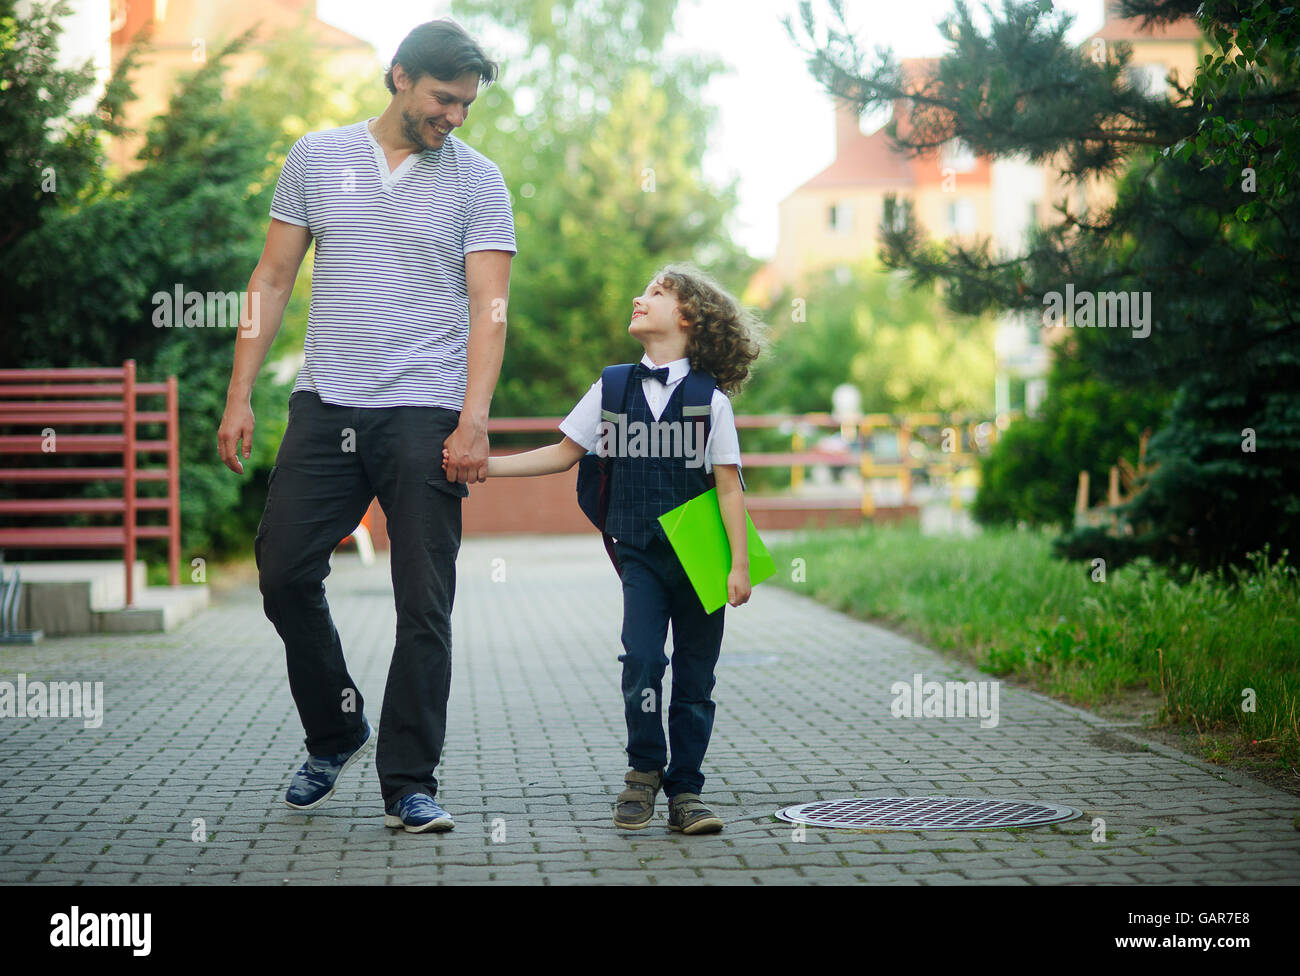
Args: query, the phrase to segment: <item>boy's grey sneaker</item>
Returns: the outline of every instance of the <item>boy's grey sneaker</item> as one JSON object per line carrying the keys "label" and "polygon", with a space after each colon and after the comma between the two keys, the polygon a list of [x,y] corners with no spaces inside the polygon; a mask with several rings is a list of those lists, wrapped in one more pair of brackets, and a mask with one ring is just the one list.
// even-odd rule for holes
{"label": "boy's grey sneaker", "polygon": [[615,827],[637,831],[647,826],[654,814],[655,800],[662,783],[663,775],[661,771],[651,772],[628,770],[625,776],[625,789],[618,795],[614,818]]}
{"label": "boy's grey sneaker", "polygon": [[332,796],[339,776],[358,761],[374,745],[376,736],[372,726],[363,717],[366,738],[352,750],[329,756],[310,756],[294,775],[285,796],[285,803],[292,809],[304,811],[316,808]]}
{"label": "boy's grey sneaker", "polygon": [[385,811],[385,827],[402,828],[407,832],[446,831],[452,830],[454,826],[453,818],[430,797],[426,794],[417,792],[405,795]]}
{"label": "boy's grey sneaker", "polygon": [[671,798],[669,807],[668,824],[669,829],[687,834],[715,833],[723,830],[723,821],[706,806],[696,794],[682,793]]}

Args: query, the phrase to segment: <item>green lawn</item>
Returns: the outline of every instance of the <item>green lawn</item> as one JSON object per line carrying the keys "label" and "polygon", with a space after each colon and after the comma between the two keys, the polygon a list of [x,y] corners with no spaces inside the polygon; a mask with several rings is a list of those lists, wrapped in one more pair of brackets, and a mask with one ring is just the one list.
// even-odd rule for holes
{"label": "green lawn", "polygon": [[1041,690],[1089,707],[1121,699],[1128,693],[1146,690],[1162,696],[1161,723],[1239,735],[1241,743],[1290,767],[1300,761],[1300,575],[1282,559],[1258,558],[1250,571],[1180,583],[1143,561],[1093,580],[1094,567],[1052,558],[1049,536],[1032,531],[987,531],[973,538],[922,536],[916,528],[872,527],[812,534],[774,549],[779,584],[858,617],[896,625],[936,648],[965,655],[991,674],[1024,677]]}

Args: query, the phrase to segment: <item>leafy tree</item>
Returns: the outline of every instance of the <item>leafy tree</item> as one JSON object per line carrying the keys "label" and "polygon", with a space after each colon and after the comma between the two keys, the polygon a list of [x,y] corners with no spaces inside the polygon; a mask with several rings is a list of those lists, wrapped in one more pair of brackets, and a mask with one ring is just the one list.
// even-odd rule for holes
{"label": "leafy tree", "polygon": [[[0,0],[0,128],[5,152],[0,153],[0,259],[9,268],[9,258],[24,235],[39,226],[45,213],[102,189],[104,178],[100,145],[101,135],[121,133],[122,108],[131,95],[125,72],[131,65],[129,59],[112,79],[94,112],[74,117],[72,105],[89,92],[95,80],[91,62],[72,70],[57,67],[58,40],[62,32],[60,19],[68,14],[68,0],[50,4],[33,4],[26,16],[18,16],[16,0]],[[17,341],[8,303],[0,303],[0,340],[5,362],[11,362],[9,343]]]}
{"label": "leafy tree", "polygon": [[[106,365],[133,358],[142,377],[154,380],[173,373],[181,380],[180,434],[183,532],[186,545],[201,553],[246,536],[249,520],[240,516],[241,483],[228,476],[216,456],[213,418],[221,414],[234,334],[230,328],[185,328],[177,308],[175,329],[155,326],[156,294],[171,295],[178,285],[186,292],[242,292],[260,252],[262,227],[273,183],[267,151],[277,135],[252,122],[224,93],[225,60],[241,47],[236,41],[183,79],[166,113],[152,120],[140,156],[143,165],[121,179],[110,191],[50,212],[38,228],[26,235],[11,267],[16,325],[23,338],[22,365]],[[285,411],[270,389],[262,389],[257,408],[272,430]],[[214,306],[203,319],[212,322]]]}
{"label": "leafy tree", "polygon": [[[1199,74],[1197,91],[1180,87],[1172,98],[1147,95],[1125,79],[1130,52],[1120,44],[1103,64],[1064,40],[1070,18],[1035,0],[1006,0],[985,30],[976,25],[960,1],[944,25],[953,46],[926,77],[910,79],[887,51],[867,59],[840,18],[823,36],[808,4],[802,6],[812,71],[828,88],[866,108],[897,103],[907,109],[892,125],[899,146],[918,153],[957,138],[989,156],[1017,156],[1058,166],[1071,179],[1117,178],[1114,204],[1073,212],[1062,204],[1057,220],[1032,236],[1025,255],[994,255],[987,244],[931,243],[909,214],[896,230],[894,207],[886,206],[882,232],[886,265],[907,269],[915,282],[944,281],[949,305],[959,311],[1009,310],[1043,312],[1045,298],[1072,285],[1076,293],[1129,292],[1151,296],[1150,334],[1137,340],[1137,330],[1080,328],[1067,331],[1065,345],[1102,381],[1126,391],[1163,390],[1173,404],[1149,446],[1155,471],[1122,515],[1134,536],[1121,544],[1092,531],[1066,540],[1062,552],[1120,558],[1143,552],[1161,561],[1207,567],[1239,562],[1269,542],[1293,546],[1300,538],[1300,325],[1293,300],[1300,205],[1294,192],[1294,144],[1300,88],[1291,11],[1269,2],[1251,5],[1177,0],[1123,0],[1123,13],[1161,22],[1197,14],[1212,39],[1213,55]],[[1274,154],[1264,194],[1247,184],[1236,164],[1264,150]],[[1256,57],[1239,62],[1228,46],[1239,33]],[[1278,43],[1265,43],[1260,31],[1287,21]],[[1229,80],[1227,58],[1243,77]]]}
{"label": "leafy tree", "polygon": [[[1253,199],[1243,198],[1235,214],[1241,221],[1259,217],[1296,184],[1300,153],[1300,128],[1294,124],[1299,97],[1294,84],[1278,83],[1286,77],[1294,79],[1300,52],[1300,21],[1293,6],[1268,0],[1248,6],[1216,0],[1203,5],[1203,22],[1207,24],[1219,50],[1204,57],[1191,92],[1205,110],[1198,122],[1196,135],[1175,145],[1172,151],[1186,157],[1196,156],[1219,164],[1234,184],[1239,176],[1257,181]],[[1133,2],[1132,9],[1155,23],[1166,23],[1176,10],[1147,2]]]}
{"label": "leafy tree", "polygon": [[454,3],[453,10],[472,32],[489,21],[514,31],[527,55],[506,62],[501,80],[481,95],[463,132],[464,139],[498,163],[513,197],[519,252],[512,265],[509,338],[493,408],[497,415],[540,415],[566,412],[606,364],[637,359],[637,345],[626,333],[633,298],[641,293],[653,272],[668,262],[693,260],[738,292],[756,264],[729,241],[724,222],[735,204],[734,187],[714,188],[700,174],[712,114],[700,105],[703,86],[717,64],[667,56],[661,50],[676,4],[642,0],[574,0],[518,4],[495,0]]}
{"label": "leafy tree", "polygon": [[[337,82],[334,99],[323,97],[325,66],[312,57],[311,40],[295,32],[269,48],[265,72],[242,90],[231,92],[225,78],[230,58],[248,45],[248,35],[233,40],[180,80],[166,112],[150,121],[138,168],[111,183],[96,140],[62,151],[81,166],[59,174],[59,193],[40,199],[41,211],[21,226],[6,253],[4,360],[18,366],[114,365],[133,357],[140,376],[153,381],[174,373],[181,381],[180,428],[183,540],[188,550],[208,555],[227,550],[245,550],[260,514],[265,482],[287,416],[287,390],[266,376],[254,391],[258,425],[250,478],[240,481],[216,457],[215,430],[224,407],[235,333],[231,328],[186,328],[177,308],[175,329],[155,325],[156,295],[170,295],[176,286],[202,294],[243,292],[262,248],[271,196],[286,148],[304,131],[354,119],[338,117],[374,105],[354,78]],[[88,88],[91,75],[82,72],[77,82],[47,79],[59,10],[6,24],[15,50],[43,50],[46,54],[12,59],[15,90],[51,89],[66,103]],[[39,128],[8,114],[8,96],[1,115],[7,159],[39,160],[56,154],[46,145],[59,123]],[[72,133],[109,130],[127,96],[134,53],[122,64],[100,108],[100,127],[82,119],[63,123]],[[300,347],[309,299],[309,268],[287,311],[285,325],[268,360]],[[61,119],[59,103],[50,104],[48,119]],[[203,321],[215,321],[216,303],[210,303]],[[109,494],[116,486],[99,485],[88,490]]]}
{"label": "leafy tree", "polygon": [[1048,376],[1050,394],[1038,415],[1013,423],[1000,437],[993,452],[981,462],[981,483],[973,507],[973,516],[983,524],[1027,524],[1071,529],[1079,471],[1090,472],[1090,505],[1105,502],[1109,467],[1122,458],[1137,467],[1141,434],[1161,424],[1169,396],[1161,391],[1120,391],[1103,382],[1069,354],[1055,357]]}
{"label": "leafy tree", "polygon": [[829,274],[809,284],[807,305],[795,306],[789,293],[776,298],[766,316],[771,325],[768,354],[737,405],[747,412],[827,412],[831,407],[831,391],[844,382],[860,389],[864,413],[991,411],[994,380],[993,321],[951,314],[930,291],[908,288],[900,276],[866,264],[844,283]]}

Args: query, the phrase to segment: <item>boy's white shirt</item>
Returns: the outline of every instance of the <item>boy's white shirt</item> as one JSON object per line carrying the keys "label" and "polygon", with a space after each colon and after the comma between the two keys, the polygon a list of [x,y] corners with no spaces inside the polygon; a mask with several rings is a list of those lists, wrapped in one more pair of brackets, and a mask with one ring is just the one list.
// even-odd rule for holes
{"label": "boy's white shirt", "polygon": [[[740,448],[730,399],[721,390],[715,389],[711,401],[711,425],[709,438],[706,445],[704,470],[709,473],[715,464],[740,464]],[[601,416],[602,382],[599,378],[560,424],[560,431],[588,451],[594,451],[599,440]],[[642,389],[653,416],[658,421],[677,386],[690,372],[689,357],[665,364],[669,371],[667,384],[661,384],[656,378],[642,379]],[[650,369],[660,368],[644,354],[640,361]]]}

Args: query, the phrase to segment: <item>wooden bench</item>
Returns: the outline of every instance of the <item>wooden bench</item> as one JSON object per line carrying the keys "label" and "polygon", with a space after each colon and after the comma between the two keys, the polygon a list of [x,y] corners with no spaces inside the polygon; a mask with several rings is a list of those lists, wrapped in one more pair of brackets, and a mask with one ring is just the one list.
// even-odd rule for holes
{"label": "wooden bench", "polygon": [[[121,525],[93,526],[41,524],[0,525],[0,548],[121,549],[124,553],[126,606],[134,603],[133,568],[139,539],[167,539],[169,544],[169,576],[172,586],[179,584],[180,529],[178,433],[178,386],[174,376],[161,383],[137,383],[134,360],[127,360],[120,368],[0,369],[0,428],[10,432],[0,435],[0,453],[7,461],[0,469],[0,486],[52,486],[80,483],[121,482],[121,497],[37,497],[43,492],[20,489],[18,498],[0,499],[0,516],[47,520],[87,513],[120,517]],[[112,466],[10,465],[9,457],[26,456],[110,456]],[[142,440],[136,436],[138,424],[164,424],[165,440]],[[165,397],[164,410],[139,410],[139,397]],[[165,494],[142,497],[138,489],[142,482],[165,483]],[[139,524],[141,512],[164,512],[164,524]],[[152,466],[139,464],[139,453],[163,457]],[[118,428],[113,432],[77,433],[77,428]]]}

